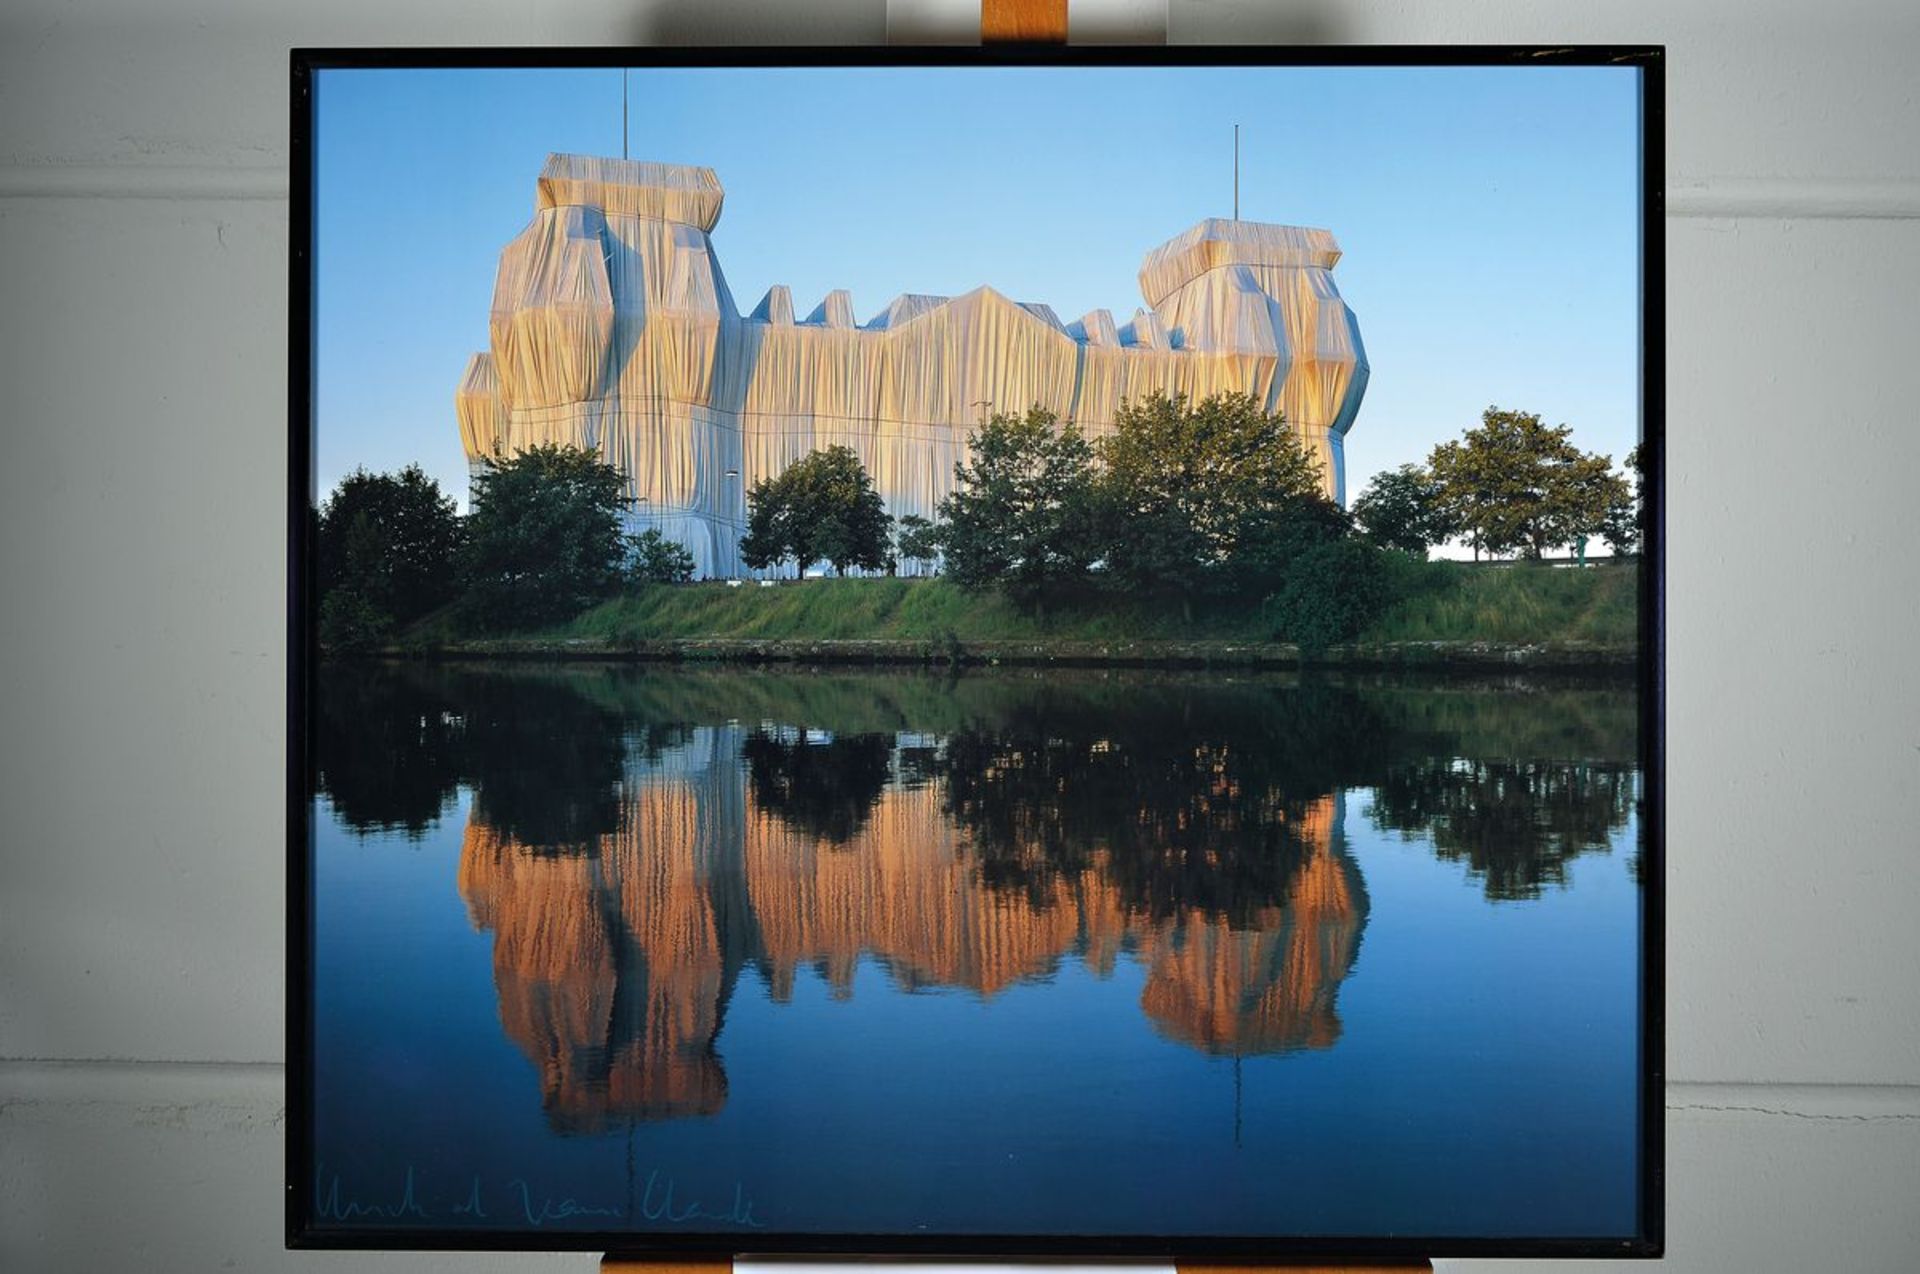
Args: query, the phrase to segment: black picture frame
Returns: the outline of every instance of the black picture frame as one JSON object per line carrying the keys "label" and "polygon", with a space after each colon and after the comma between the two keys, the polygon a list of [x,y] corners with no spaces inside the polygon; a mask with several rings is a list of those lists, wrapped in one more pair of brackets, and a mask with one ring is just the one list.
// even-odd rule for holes
{"label": "black picture frame", "polygon": [[[1446,1257],[1653,1258],[1664,1252],[1665,1149],[1665,120],[1664,47],[1636,46],[1053,46],[859,48],[298,48],[291,51],[288,322],[286,869],[286,1135],[284,1240],[290,1249],[599,1250],[635,1258],[757,1255],[1268,1262],[1324,1260],[1349,1264]],[[314,174],[313,76],[326,68],[1336,67],[1630,66],[1640,71],[1641,411],[1646,525],[1640,567],[1638,699],[1644,883],[1640,961],[1639,1232],[1633,1237],[926,1235],[755,1232],[749,1245],[726,1233],[638,1236],[628,1230],[519,1232],[369,1226],[351,1232],[314,1227],[311,1222],[313,705],[317,659],[314,561],[318,494],[313,490]]]}

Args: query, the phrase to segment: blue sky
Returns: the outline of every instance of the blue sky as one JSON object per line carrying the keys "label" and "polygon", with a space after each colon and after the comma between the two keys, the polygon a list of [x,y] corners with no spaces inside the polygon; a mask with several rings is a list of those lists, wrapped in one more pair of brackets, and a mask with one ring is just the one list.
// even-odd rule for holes
{"label": "blue sky", "polygon": [[[1240,212],[1244,219],[1328,227],[1346,252],[1334,277],[1359,320],[1373,379],[1346,448],[1349,500],[1375,472],[1424,457],[1495,403],[1572,425],[1577,444],[1621,459],[1638,435],[1638,168],[1635,70],[1623,68],[1469,68],[632,70],[629,81],[631,157],[714,167],[727,193],[713,241],[737,306],[748,311],[772,283],[787,283],[802,314],[834,287],[850,288],[861,323],[902,291],[956,294],[984,284],[1072,317],[1106,306],[1123,322],[1142,304],[1136,276],[1144,253],[1202,218],[1232,212],[1232,125],[1241,124]],[[464,504],[466,476],[451,396],[469,354],[483,348],[498,252],[531,219],[536,175],[549,151],[621,154],[621,72],[597,70],[328,70],[316,82],[316,478],[322,496],[354,466],[386,471],[416,461]]]}

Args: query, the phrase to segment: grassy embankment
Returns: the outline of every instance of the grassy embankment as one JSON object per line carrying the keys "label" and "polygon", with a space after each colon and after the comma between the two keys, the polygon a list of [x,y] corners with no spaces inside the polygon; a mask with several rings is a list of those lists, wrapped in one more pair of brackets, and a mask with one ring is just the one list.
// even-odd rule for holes
{"label": "grassy embankment", "polygon": [[[753,642],[904,642],[942,649],[996,643],[1099,643],[1122,642],[1257,643],[1272,641],[1272,624],[1256,604],[1182,619],[1178,608],[1115,602],[1030,616],[996,594],[971,595],[942,580],[816,579],[768,588],[710,583],[645,588],[603,604],[536,639],[617,648],[647,643],[722,640]],[[1394,581],[1398,598],[1354,644],[1361,647],[1422,643],[1486,643],[1503,646],[1569,646],[1631,650],[1636,636],[1636,570],[1626,566],[1567,569],[1525,565],[1486,567],[1457,563],[1407,564]]]}
{"label": "grassy embankment", "polygon": [[1505,644],[1573,643],[1631,648],[1637,641],[1639,569],[1634,565],[1597,565],[1583,570],[1539,565],[1482,566],[1465,563],[1434,562],[1418,568],[1402,596],[1358,639],[1365,643],[1443,642],[1485,642]]}

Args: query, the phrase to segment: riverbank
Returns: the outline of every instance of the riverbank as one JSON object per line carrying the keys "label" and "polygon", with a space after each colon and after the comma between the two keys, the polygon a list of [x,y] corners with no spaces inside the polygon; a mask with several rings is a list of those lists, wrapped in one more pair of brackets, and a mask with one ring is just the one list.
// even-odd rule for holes
{"label": "riverbank", "polygon": [[[565,625],[531,636],[547,641],[583,640],[612,646],[667,641],[831,642],[856,641],[902,642],[937,648],[1161,642],[1216,645],[1271,644],[1277,625],[1258,599],[1184,614],[1178,605],[1111,600],[1029,614],[996,593],[971,593],[938,579],[816,579],[772,585],[711,583],[645,587],[596,606]],[[1354,639],[1355,646],[1411,643],[1632,646],[1636,635],[1637,572],[1631,567],[1558,568],[1533,565],[1482,567],[1456,562],[1419,563],[1404,559],[1394,562],[1388,603],[1376,622]]]}
{"label": "riverbank", "polygon": [[395,647],[381,653],[389,657],[552,661],[556,660],[851,665],[1027,666],[1281,670],[1311,667],[1362,670],[1631,672],[1637,662],[1634,645],[1575,642],[1524,643],[1416,641],[1348,644],[1313,652],[1286,643],[1189,640],[1088,640],[1058,639],[952,642],[870,639],[663,638],[612,640],[585,637],[531,636],[472,639],[432,646]]}
{"label": "riverbank", "polygon": [[1637,571],[1608,564],[1584,569],[1406,562],[1395,582],[1396,599],[1358,640],[1314,652],[1272,639],[1274,624],[1259,604],[1182,616],[1178,608],[1113,602],[1034,615],[995,594],[969,594],[941,579],[818,579],[772,585],[711,583],[642,588],[592,608],[567,624],[536,632],[473,636],[433,622],[414,629],[382,654],[431,658],[608,659],[702,662],[1288,668],[1309,666],[1491,670],[1518,668],[1631,669],[1637,654]]}

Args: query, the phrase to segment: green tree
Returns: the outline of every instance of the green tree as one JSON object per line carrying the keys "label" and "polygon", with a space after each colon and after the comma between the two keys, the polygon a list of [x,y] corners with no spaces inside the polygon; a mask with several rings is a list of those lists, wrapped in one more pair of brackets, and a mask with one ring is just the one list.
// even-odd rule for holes
{"label": "green tree", "polygon": [[1265,587],[1273,581],[1302,522],[1301,513],[1325,502],[1318,464],[1279,413],[1269,413],[1245,394],[1226,394],[1190,406],[1184,397],[1157,396],[1121,406],[1114,434],[1102,441],[1102,509],[1107,528],[1106,562],[1111,580],[1134,593],[1177,597],[1189,612],[1195,599]]}
{"label": "green tree", "polygon": [[415,464],[395,474],[374,474],[359,468],[342,479],[320,509],[317,526],[317,579],[321,608],[323,644],[366,646],[451,600],[457,591],[456,559],[461,539],[461,526],[454,502]]}
{"label": "green tree", "polygon": [[656,528],[648,528],[644,533],[626,536],[627,553],[626,574],[628,582],[635,584],[661,583],[677,584],[691,581],[695,571],[695,561],[690,551],[678,542],[668,539]]}
{"label": "green tree", "polygon": [[1405,463],[1397,469],[1376,474],[1351,507],[1352,516],[1370,540],[1379,546],[1424,556],[1430,546],[1444,542],[1455,532],[1442,508],[1440,484],[1420,466]]}
{"label": "green tree", "polygon": [[1622,496],[1625,481],[1612,472],[1610,457],[1582,452],[1570,442],[1570,426],[1546,426],[1538,415],[1489,407],[1479,428],[1466,430],[1461,440],[1443,443],[1433,450],[1427,467],[1440,488],[1439,506],[1446,517],[1466,534],[1476,550],[1496,556],[1516,551],[1540,559],[1548,550],[1603,531],[1608,511]]}
{"label": "green tree", "polygon": [[892,520],[863,465],[852,448],[836,445],[809,453],[775,478],[757,481],[748,493],[748,532],[740,544],[743,559],[750,568],[763,569],[792,558],[801,575],[817,561],[827,561],[840,576],[850,568],[878,570],[888,567]]}
{"label": "green tree", "polygon": [[621,530],[624,477],[591,450],[548,443],[495,462],[476,479],[464,556],[470,614],[482,626],[500,628],[531,626],[569,618],[617,590],[629,551]]}
{"label": "green tree", "polygon": [[969,457],[955,466],[956,487],[940,505],[948,576],[970,590],[998,587],[1023,608],[1040,611],[1055,594],[1066,594],[1086,583],[1091,565],[1100,555],[1096,509],[1095,452],[1072,423],[1060,424],[1055,415],[1035,405],[1023,415],[995,414],[969,436]]}
{"label": "green tree", "polygon": [[758,480],[747,492],[748,514],[747,529],[738,546],[743,563],[751,569],[764,569],[777,564],[789,557],[810,551],[810,545],[794,545],[795,538],[804,538],[805,528],[797,526],[793,508],[787,497],[783,476]]}
{"label": "green tree", "polygon": [[1602,535],[1615,555],[1633,553],[1639,550],[1644,522],[1644,444],[1638,444],[1627,453],[1625,466],[1631,477],[1630,481],[1623,480],[1608,509],[1601,530]]}
{"label": "green tree", "polygon": [[944,527],[919,515],[909,514],[899,518],[895,548],[899,559],[925,566],[939,559]]}

